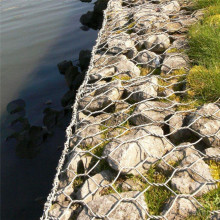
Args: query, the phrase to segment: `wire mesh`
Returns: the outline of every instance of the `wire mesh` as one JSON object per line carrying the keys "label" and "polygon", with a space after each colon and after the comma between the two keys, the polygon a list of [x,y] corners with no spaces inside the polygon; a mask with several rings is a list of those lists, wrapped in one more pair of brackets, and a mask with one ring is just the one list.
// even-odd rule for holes
{"label": "wire mesh", "polygon": [[219,102],[200,105],[193,95],[187,82],[187,76],[191,68],[191,63],[185,52],[189,47],[186,36],[188,28],[202,17],[202,11],[187,10],[191,1],[141,0],[110,0],[104,14],[103,26],[99,33],[96,45],[93,49],[91,62],[84,82],[78,92],[73,109],[73,116],[70,125],[67,129],[67,140],[58,167],[52,190],[45,205],[44,212],[41,219],[132,219],[185,219],[200,214],[219,219],[219,210],[209,208],[203,198],[211,193],[219,194],[220,128],[220,113]]}

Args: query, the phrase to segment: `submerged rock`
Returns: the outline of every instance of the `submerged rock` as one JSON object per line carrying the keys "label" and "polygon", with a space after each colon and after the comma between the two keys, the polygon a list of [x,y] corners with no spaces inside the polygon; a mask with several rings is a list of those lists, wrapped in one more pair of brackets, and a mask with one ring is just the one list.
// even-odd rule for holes
{"label": "submerged rock", "polygon": [[90,63],[91,55],[91,50],[81,50],[79,54],[79,60],[80,66],[82,70],[88,69],[89,63]]}
{"label": "submerged rock", "polygon": [[76,78],[79,73],[78,68],[77,66],[71,66],[66,70],[65,75],[65,79],[67,84],[70,89],[72,89],[74,84],[74,82]]}
{"label": "submerged rock", "polygon": [[65,74],[66,70],[73,65],[72,62],[73,61],[69,61],[65,60],[57,64],[59,71],[61,74]]}
{"label": "submerged rock", "polygon": [[24,100],[22,99],[19,99],[15,100],[11,102],[7,105],[7,109],[8,113],[13,114],[18,112],[23,111],[26,105]]}

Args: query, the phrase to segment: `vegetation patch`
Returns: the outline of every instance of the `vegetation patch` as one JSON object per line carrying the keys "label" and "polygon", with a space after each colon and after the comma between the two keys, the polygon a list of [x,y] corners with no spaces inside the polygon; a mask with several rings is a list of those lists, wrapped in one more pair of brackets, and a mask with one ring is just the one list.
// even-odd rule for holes
{"label": "vegetation patch", "polygon": [[187,78],[188,86],[194,93],[196,98],[201,99],[206,102],[212,102],[217,100],[220,96],[220,59],[219,61],[220,53],[220,0],[195,0],[195,9],[199,9],[203,8],[205,13],[203,20],[192,26],[189,31],[189,44],[190,48],[188,52],[189,57],[193,60],[194,66],[189,73]]}
{"label": "vegetation patch", "polygon": [[213,190],[206,194],[202,195],[202,196],[197,198],[197,200],[203,207],[204,208],[199,208],[196,214],[188,217],[187,220],[203,220],[210,219],[210,211],[215,211],[220,210],[220,187],[216,188],[218,189]]}

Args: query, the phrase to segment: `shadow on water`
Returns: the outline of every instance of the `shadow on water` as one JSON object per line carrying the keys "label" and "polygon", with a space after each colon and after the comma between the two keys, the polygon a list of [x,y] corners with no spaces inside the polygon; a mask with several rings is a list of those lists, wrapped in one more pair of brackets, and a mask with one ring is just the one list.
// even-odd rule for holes
{"label": "shadow on water", "polygon": [[[68,110],[58,123],[51,130],[52,134],[49,134],[46,140],[39,144],[37,148],[28,148],[28,145],[18,147],[15,139],[5,140],[8,113],[4,112],[1,117],[1,207],[1,220],[29,219],[33,220],[37,219],[41,216],[43,205],[50,190],[53,179],[56,172],[55,168],[61,154],[64,143],[66,139],[65,134],[65,130],[69,123],[71,118],[71,112]],[[91,49],[94,44],[97,37],[97,32],[93,30],[82,31],[79,24],[80,14],[77,22],[78,27],[77,32],[69,30],[59,36],[54,43],[47,51],[42,59],[34,66],[38,66],[27,75],[31,76],[27,84],[23,85],[21,90],[15,98],[23,98],[26,104],[26,117],[31,125],[42,126],[43,114],[43,110],[48,106],[44,103],[52,101],[48,107],[59,111],[63,109],[59,101],[68,89],[64,77],[58,73],[56,64],[65,59],[76,59],[81,49]],[[48,57],[52,57],[53,62],[47,62]],[[76,25],[74,20],[72,26]],[[64,52],[68,50],[67,54]]]}

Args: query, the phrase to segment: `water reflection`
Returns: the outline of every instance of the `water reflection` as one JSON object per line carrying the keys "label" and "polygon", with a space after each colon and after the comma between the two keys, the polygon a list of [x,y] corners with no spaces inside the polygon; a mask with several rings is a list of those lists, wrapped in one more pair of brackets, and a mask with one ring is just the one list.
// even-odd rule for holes
{"label": "water reflection", "polygon": [[[37,1],[15,0],[3,1],[5,9],[1,16],[1,51],[3,56],[1,70],[1,89],[1,170],[1,195],[3,203],[1,205],[1,219],[5,219],[9,220],[13,219],[38,219],[42,213],[43,203],[51,188],[52,181],[55,174],[55,169],[65,141],[65,130],[71,118],[71,111],[62,107],[60,100],[68,89],[65,79],[58,71],[56,64],[64,59],[70,60],[77,59],[81,49],[91,49],[97,37],[97,32],[91,29],[85,32],[80,29],[81,25],[79,21],[81,14],[93,8],[92,4],[86,4],[76,0],[61,1],[55,0],[41,0]],[[22,97],[26,104],[22,111],[6,113],[5,109],[8,102]],[[6,142],[5,137],[11,137]],[[46,123],[47,129],[44,128]],[[50,122],[53,126],[49,126]]]}

